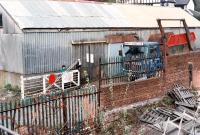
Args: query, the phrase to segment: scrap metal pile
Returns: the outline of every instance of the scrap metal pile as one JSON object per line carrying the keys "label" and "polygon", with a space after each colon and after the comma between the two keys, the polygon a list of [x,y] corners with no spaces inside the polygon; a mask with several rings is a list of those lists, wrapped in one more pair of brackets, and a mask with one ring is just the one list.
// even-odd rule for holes
{"label": "scrap metal pile", "polygon": [[176,106],[176,108],[162,107],[154,108],[146,110],[140,118],[141,121],[147,124],[154,129],[159,131],[164,135],[180,135],[185,134],[196,135],[200,135],[200,105],[198,101],[196,96],[192,93],[191,94],[191,90],[179,84],[177,84],[168,92],[168,96],[169,96],[173,99]]}
{"label": "scrap metal pile", "polygon": [[194,94],[191,93],[190,90],[179,84],[176,84],[174,87],[168,94],[171,98],[175,100],[175,104],[178,105],[184,106],[187,107],[192,108],[196,107],[197,104],[195,98],[194,99]]}

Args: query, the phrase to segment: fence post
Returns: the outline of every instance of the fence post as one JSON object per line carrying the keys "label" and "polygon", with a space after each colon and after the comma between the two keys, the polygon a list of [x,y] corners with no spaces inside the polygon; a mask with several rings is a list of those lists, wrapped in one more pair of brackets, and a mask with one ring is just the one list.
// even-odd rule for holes
{"label": "fence post", "polygon": [[63,122],[64,128],[63,126],[63,131],[66,131],[67,127],[65,126],[69,125],[67,123],[67,113],[66,100],[65,93],[63,89],[62,91],[62,99],[63,105],[62,103],[63,109]]}
{"label": "fence post", "polygon": [[21,80],[21,98],[24,99],[24,80],[23,76],[20,76]]}
{"label": "fence post", "polygon": [[80,71],[78,69],[78,86],[80,86]]}
{"label": "fence post", "polygon": [[100,99],[101,85],[101,58],[99,58],[99,83],[98,96],[98,107],[100,107]]}
{"label": "fence post", "polygon": [[46,94],[46,77],[47,76],[43,75],[43,93]]}

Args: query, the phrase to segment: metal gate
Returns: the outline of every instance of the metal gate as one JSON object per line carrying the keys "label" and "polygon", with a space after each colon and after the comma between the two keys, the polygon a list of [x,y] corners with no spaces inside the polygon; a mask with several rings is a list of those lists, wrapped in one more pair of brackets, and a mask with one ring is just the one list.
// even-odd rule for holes
{"label": "metal gate", "polygon": [[28,96],[31,96],[41,94],[45,94],[48,92],[56,91],[60,90],[64,90],[77,87],[80,86],[80,74],[79,70],[72,70],[67,72],[64,74],[69,74],[66,76],[70,76],[72,77],[68,79],[70,80],[66,83],[63,82],[62,77],[63,73],[54,73],[56,79],[54,84],[49,84],[49,77],[51,74],[42,75],[36,76],[27,77],[21,76],[21,95],[22,99],[23,99]]}

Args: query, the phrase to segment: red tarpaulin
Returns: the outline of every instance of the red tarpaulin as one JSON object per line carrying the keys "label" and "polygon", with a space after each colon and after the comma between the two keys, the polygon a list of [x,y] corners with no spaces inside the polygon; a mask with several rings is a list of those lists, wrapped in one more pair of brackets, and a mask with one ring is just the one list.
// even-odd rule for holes
{"label": "red tarpaulin", "polygon": [[[167,46],[170,47],[180,45],[184,45],[188,43],[187,41],[186,34],[185,32],[184,34],[182,34],[170,35],[167,41]],[[193,43],[196,39],[195,33],[193,32],[190,33],[191,39],[191,40]]]}

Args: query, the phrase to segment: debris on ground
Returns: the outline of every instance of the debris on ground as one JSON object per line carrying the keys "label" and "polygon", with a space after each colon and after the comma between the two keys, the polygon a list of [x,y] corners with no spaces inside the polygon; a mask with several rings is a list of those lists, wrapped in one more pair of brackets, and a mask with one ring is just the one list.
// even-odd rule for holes
{"label": "debris on ground", "polygon": [[97,135],[122,135],[120,134],[127,135],[162,135],[160,131],[154,130],[150,127],[146,126],[146,124],[142,123],[139,118],[147,109],[152,108],[154,108],[161,107],[159,108],[168,107],[174,108],[173,102],[172,101],[170,97],[169,97],[166,96],[159,99],[152,101],[151,100],[144,102],[141,104],[129,105],[129,107],[121,107],[114,111],[114,110],[108,113],[103,114],[102,121],[101,129],[98,133]]}
{"label": "debris on ground", "polygon": [[20,92],[21,92],[20,88],[16,86],[12,86],[11,84],[8,84],[3,87],[5,88],[1,88],[0,91],[0,102],[4,102],[7,101],[5,102],[16,100],[22,98],[19,96],[21,96]]}
{"label": "debris on ground", "polygon": [[175,100],[175,104],[178,105],[188,107],[194,109],[196,106],[196,102],[194,94],[189,91],[192,91],[179,84],[176,84],[168,94],[171,98]]}
{"label": "debris on ground", "polygon": [[175,108],[163,107],[152,108],[147,110],[141,115],[140,120],[141,122],[145,123],[150,127],[156,130],[161,132],[164,135],[180,135],[185,134],[196,135],[200,135],[200,105],[198,101],[196,96],[191,92],[191,90],[179,84],[176,84],[168,93],[169,97],[173,99],[176,106]]}

